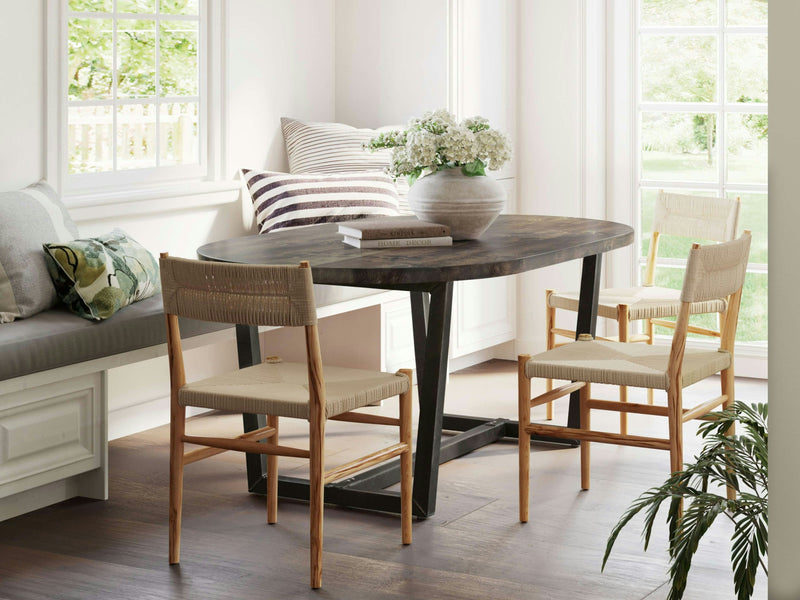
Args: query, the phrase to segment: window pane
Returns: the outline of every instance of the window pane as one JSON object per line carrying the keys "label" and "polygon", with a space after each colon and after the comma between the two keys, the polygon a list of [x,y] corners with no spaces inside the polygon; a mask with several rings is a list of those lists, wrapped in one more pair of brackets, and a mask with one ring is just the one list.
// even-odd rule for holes
{"label": "window pane", "polygon": [[727,150],[727,182],[744,183],[767,183],[768,141],[768,116],[764,114],[741,114],[735,113],[727,115],[727,132],[726,136]]}
{"label": "window pane", "polygon": [[730,34],[727,36],[726,63],[727,91],[726,98],[728,102],[768,102],[767,35],[738,35]]}
{"label": "window pane", "polygon": [[113,25],[111,19],[69,19],[68,24],[68,100],[103,100],[112,98],[112,59]]}
{"label": "window pane", "polygon": [[164,20],[161,22],[160,47],[161,56],[160,63],[161,70],[160,77],[160,84],[161,96],[198,96],[198,26],[196,21],[182,21]]}
{"label": "window pane", "polygon": [[68,4],[68,8],[70,11],[81,12],[111,12],[113,8],[113,4],[112,0],[69,0]]}
{"label": "window pane", "polygon": [[107,171],[113,170],[113,127],[112,108],[108,106],[73,106],[68,109],[68,117],[67,138],[69,162],[68,173],[87,173]]}
{"label": "window pane", "polygon": [[733,25],[766,26],[768,18],[768,4],[767,0],[727,0],[726,4],[727,12],[727,25]]}
{"label": "window pane", "polygon": [[160,165],[188,164],[199,164],[198,131],[198,103],[192,103],[170,103],[161,105],[160,126]]}
{"label": "window pane", "polygon": [[747,273],[745,280],[736,339],[740,342],[765,342],[768,338],[768,275],[764,273]]}
{"label": "window pane", "polygon": [[155,87],[156,59],[155,36],[156,24],[154,20],[119,20],[117,33],[118,47],[118,74],[117,93],[119,98],[142,98],[155,96],[156,91]]}
{"label": "window pane", "polygon": [[156,109],[154,104],[137,105],[123,105],[118,108],[117,119],[117,142],[118,146],[117,155],[117,169],[132,169],[156,166]]}
{"label": "window pane", "polygon": [[641,35],[642,101],[675,102],[715,102],[717,86],[717,40],[715,36],[661,35]]}
{"label": "window pane", "polygon": [[[660,190],[652,189],[642,189],[640,193],[641,203],[641,214],[642,256],[646,258],[648,254],[651,237],[655,204]],[[664,235],[659,238],[658,257],[663,258],[674,258],[687,259],[692,242],[707,243],[705,240]],[[668,193],[686,194],[711,197],[717,196],[716,192],[706,190],[666,189],[662,190]]]}
{"label": "window pane", "polygon": [[155,14],[155,0],[117,0],[117,12],[122,13]]}
{"label": "window pane", "polygon": [[679,181],[718,181],[716,141],[716,114],[666,113],[644,112],[642,116],[641,134],[642,144],[642,178],[650,180]]}
{"label": "window pane", "polygon": [[199,11],[199,0],[160,0],[160,12],[167,14],[197,15]]}
{"label": "window pane", "polygon": [[750,264],[766,264],[768,260],[768,194],[754,194],[729,192],[728,196],[732,198],[739,197],[742,203],[737,235],[747,228],[752,232],[752,236],[749,260]]}
{"label": "window pane", "polygon": [[688,25],[701,26],[716,25],[718,12],[717,7],[717,0],[642,0],[641,7],[641,25],[670,26]]}

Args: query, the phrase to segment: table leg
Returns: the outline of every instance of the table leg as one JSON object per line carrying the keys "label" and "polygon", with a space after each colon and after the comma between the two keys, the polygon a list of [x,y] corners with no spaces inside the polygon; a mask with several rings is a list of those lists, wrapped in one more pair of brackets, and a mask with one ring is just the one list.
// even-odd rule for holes
{"label": "table leg", "polygon": [[432,287],[427,303],[423,292],[411,292],[412,320],[414,333],[420,410],[414,467],[413,507],[415,515],[425,517],[435,512],[440,457],[441,437],[448,358],[453,288],[452,282],[446,282]]}
{"label": "table leg", "polygon": [[[258,332],[257,327],[236,324],[236,334],[239,368],[243,368],[261,363],[261,357]],[[246,454],[246,461],[248,481],[248,489],[253,492],[264,486],[263,476],[266,471],[266,456],[257,454]],[[262,415],[249,414],[245,413],[243,417],[243,428],[244,432],[252,431],[266,426],[266,417]]]}
{"label": "table leg", "polygon": [[[596,332],[597,313],[600,283],[600,278],[602,259],[602,254],[586,256],[583,260],[576,332],[576,340],[581,333],[589,333],[594,336]],[[571,393],[567,426],[574,428],[580,428],[579,403],[579,391]]]}

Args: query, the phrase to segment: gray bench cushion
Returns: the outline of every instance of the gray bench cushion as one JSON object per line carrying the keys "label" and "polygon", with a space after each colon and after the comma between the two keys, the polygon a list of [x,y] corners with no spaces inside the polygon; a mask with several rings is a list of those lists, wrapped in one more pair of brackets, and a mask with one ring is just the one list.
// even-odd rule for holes
{"label": "gray bench cushion", "polygon": [[[8,379],[155,345],[167,342],[161,294],[127,306],[105,322],[92,322],[77,316],[60,307],[40,313],[30,318],[0,325],[0,380]],[[181,336],[185,338],[228,328],[232,325],[180,319]]]}

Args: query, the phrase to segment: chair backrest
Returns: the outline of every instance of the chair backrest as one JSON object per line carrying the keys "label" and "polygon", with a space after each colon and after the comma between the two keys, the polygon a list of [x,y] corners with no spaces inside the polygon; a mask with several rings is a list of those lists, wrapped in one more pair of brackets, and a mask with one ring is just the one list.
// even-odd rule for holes
{"label": "chair backrest", "polygon": [[652,234],[644,277],[644,285],[654,285],[656,261],[660,234],[723,242],[731,241],[736,237],[741,204],[739,198],[734,199],[667,193],[661,190],[656,200],[654,212]]}
{"label": "chair backrest", "polygon": [[750,247],[751,235],[747,231],[739,238],[729,242],[701,246],[697,244],[691,249],[687,263],[681,295],[681,301],[688,303],[705,301],[730,296],[743,288]]}
{"label": "chair backrest", "polygon": [[736,237],[740,208],[740,199],[719,198],[669,193],[661,191],[656,201],[653,222],[653,231],[660,234],[671,235],[722,242],[731,241]]}
{"label": "chair backrest", "polygon": [[721,329],[720,349],[733,352],[739,309],[749,255],[751,235],[747,230],[741,237],[733,241],[706,245],[694,244],[689,255],[681,296],[681,308],[677,317],[671,348],[668,370],[670,380],[677,382],[680,378],[686,341],[691,303],[725,297],[729,298]]}
{"label": "chair backrest", "polygon": [[317,320],[311,271],[307,263],[298,266],[246,265],[173,258],[162,254],[160,260],[162,291],[165,313],[201,320],[258,326],[307,326],[316,324]]}

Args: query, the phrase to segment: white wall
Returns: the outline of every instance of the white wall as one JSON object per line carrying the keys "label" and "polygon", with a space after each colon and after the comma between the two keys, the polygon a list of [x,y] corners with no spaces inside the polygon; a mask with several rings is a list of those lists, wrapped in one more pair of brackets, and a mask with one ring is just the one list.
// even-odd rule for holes
{"label": "white wall", "polygon": [[44,172],[44,77],[43,73],[44,55],[44,25],[43,2],[39,1],[19,2],[15,0],[0,0],[0,190],[9,190],[23,187],[40,179]]}
{"label": "white wall", "polygon": [[237,169],[245,167],[289,170],[279,123],[280,117],[287,116],[310,120],[329,121],[334,120],[334,0],[228,0],[228,114],[229,175],[233,176]]}
{"label": "white wall", "polygon": [[448,99],[448,37],[447,0],[335,0],[336,39],[335,44],[335,120],[359,127],[374,127],[405,124],[410,118],[438,108],[446,108]]}
{"label": "white wall", "polygon": [[769,599],[774,600],[790,600],[800,597],[800,571],[797,567],[800,560],[800,520],[797,513],[797,500],[800,495],[800,454],[797,450],[797,424],[800,420],[800,406],[796,376],[797,366],[797,341],[800,337],[797,316],[797,300],[800,289],[797,276],[798,226],[800,219],[800,204],[798,197],[797,164],[800,157],[800,122],[796,102],[800,96],[800,81],[796,76],[800,44],[796,26],[800,23],[800,4],[795,0],[771,0],[769,8],[769,77],[770,83],[769,196],[770,289],[769,302],[770,320],[769,335],[770,365],[769,382],[771,438],[770,443],[770,560]]}
{"label": "white wall", "polygon": [[[519,3],[519,74],[519,122],[516,139],[519,210],[521,214],[541,214],[580,217],[582,213],[582,154],[581,131],[582,96],[581,69],[582,61],[580,40],[583,16],[579,0],[524,0]],[[574,261],[521,275],[519,279],[517,347],[520,352],[534,353],[545,349],[544,298],[546,289],[576,290],[580,280],[580,261]]]}

